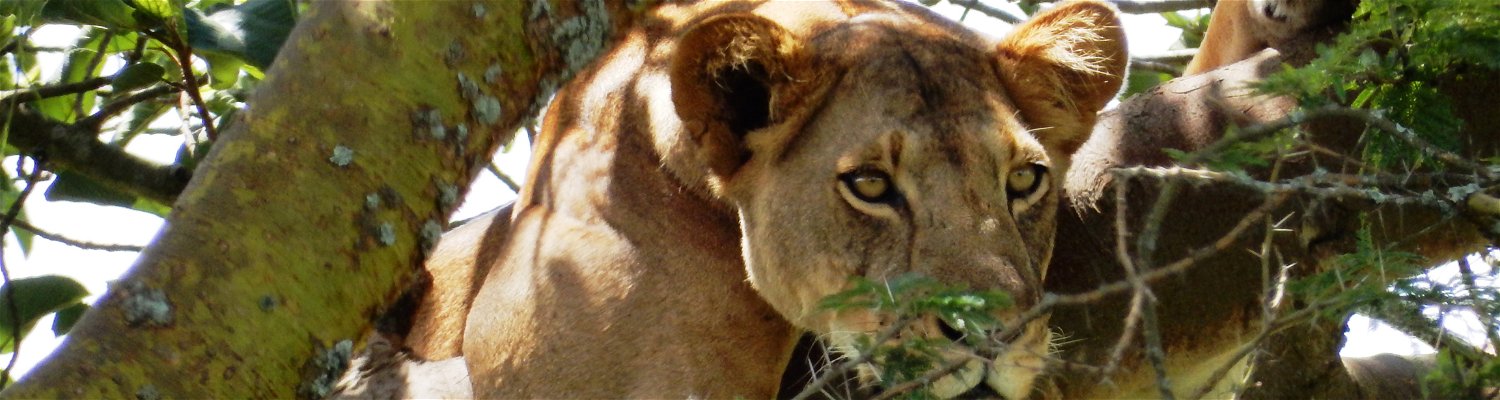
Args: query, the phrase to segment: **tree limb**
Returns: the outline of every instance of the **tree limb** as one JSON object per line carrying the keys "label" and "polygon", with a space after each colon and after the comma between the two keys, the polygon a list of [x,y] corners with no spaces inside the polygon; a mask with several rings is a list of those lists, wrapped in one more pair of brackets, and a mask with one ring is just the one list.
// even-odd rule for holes
{"label": "tree limb", "polygon": [[24,107],[16,107],[13,111],[8,125],[10,144],[26,152],[45,154],[51,166],[62,168],[88,176],[114,189],[146,198],[164,204],[172,204],[183,189],[191,176],[191,172],[174,165],[159,165],[134,156],[119,148],[102,143],[97,138],[98,132],[79,128],[54,121]]}

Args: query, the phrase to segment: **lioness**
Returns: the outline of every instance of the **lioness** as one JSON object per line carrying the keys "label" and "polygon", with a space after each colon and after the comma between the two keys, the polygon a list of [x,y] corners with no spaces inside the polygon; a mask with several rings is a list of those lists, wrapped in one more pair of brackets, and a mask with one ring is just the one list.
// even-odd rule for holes
{"label": "lioness", "polygon": [[[599,62],[558,93],[537,142],[527,185],[516,204],[511,239],[474,300],[462,346],[477,397],[534,397],[556,395],[591,397],[773,396],[798,328],[849,340],[848,332],[874,332],[886,321],[863,311],[831,314],[818,308],[819,299],[845,289],[852,277],[884,278],[912,271],[976,289],[1004,289],[1022,309],[1036,302],[1052,245],[1059,173],[1089,133],[1096,113],[1119,89],[1126,62],[1123,35],[1112,8],[1099,2],[1074,2],[1043,13],[997,44],[914,5],[842,0],[838,2],[666,4]],[[1034,320],[999,357],[934,384],[936,393],[952,397],[983,383],[1009,399],[1027,396],[1049,342],[1045,320]],[[909,334],[941,335],[936,322],[924,321]]]}
{"label": "lioness", "polygon": [[[855,333],[872,333],[891,321],[864,311],[831,313],[817,307],[821,298],[845,290],[854,276],[880,279],[917,271],[952,285],[1007,291],[1017,304],[1002,320],[1037,302],[1051,252],[1060,179],[1072,152],[1087,139],[1096,113],[1120,88],[1126,63],[1123,33],[1112,7],[1093,1],[1062,4],[1033,18],[1001,41],[986,39],[916,5],[870,1],[664,4],[596,64],[558,92],[536,143],[527,186],[518,199],[506,240],[492,266],[475,268],[485,277],[468,316],[461,346],[478,398],[591,397],[773,397],[799,330],[808,329],[847,345]],[[1045,319],[1030,320],[1002,354],[933,383],[934,394],[950,397],[974,390],[1020,399],[1028,395],[1050,341]],[[903,334],[941,338],[948,329],[936,321],[919,321]],[[452,339],[452,332],[426,332],[423,337]]]}
{"label": "lioness", "polygon": [[1243,60],[1255,53],[1268,48],[1277,48],[1308,30],[1322,28],[1328,25],[1346,20],[1358,0],[1220,0],[1214,9],[1198,52],[1184,69],[1184,75],[1195,75]]}

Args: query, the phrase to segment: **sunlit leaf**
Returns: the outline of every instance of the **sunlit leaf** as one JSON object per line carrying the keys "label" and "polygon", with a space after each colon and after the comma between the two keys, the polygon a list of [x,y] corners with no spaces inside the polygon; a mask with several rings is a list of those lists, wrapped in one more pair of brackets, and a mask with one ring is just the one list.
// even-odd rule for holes
{"label": "sunlit leaf", "polygon": [[234,87],[244,62],[236,58],[228,56],[215,55],[203,52],[202,57],[208,62],[209,68],[210,85],[213,89],[222,90]]}
{"label": "sunlit leaf", "polygon": [[133,0],[137,9],[146,14],[154,18],[164,21],[170,21],[182,17],[185,2],[181,0]]}
{"label": "sunlit leaf", "polygon": [[[59,83],[74,83],[97,77],[105,64],[99,52],[111,53],[133,49],[136,34],[113,34],[101,29],[87,29],[75,44],[75,50],[69,52],[59,75]],[[35,103],[36,109],[50,118],[67,123],[73,122],[80,115],[76,115],[80,108],[84,114],[91,112],[98,96],[94,90],[81,93],[61,96],[40,100]],[[109,43],[103,43],[107,38]]]}

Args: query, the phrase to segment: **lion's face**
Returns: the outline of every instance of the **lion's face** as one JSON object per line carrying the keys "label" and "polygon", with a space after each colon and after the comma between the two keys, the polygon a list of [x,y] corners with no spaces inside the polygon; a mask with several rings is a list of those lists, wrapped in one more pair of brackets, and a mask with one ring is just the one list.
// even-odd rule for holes
{"label": "lion's face", "polygon": [[[1123,43],[1110,8],[1096,4],[1073,4],[1040,16],[994,48],[952,26],[906,17],[860,16],[805,40],[775,27],[773,22],[748,18],[713,21],[683,41],[688,48],[714,42],[720,50],[678,61],[674,97],[687,125],[701,128],[694,138],[710,171],[710,186],[738,211],[743,235],[743,250],[750,280],[766,300],[793,323],[848,345],[853,333],[879,332],[892,319],[861,310],[833,312],[818,307],[823,298],[849,289],[853,277],[882,280],[917,272],[947,285],[1007,292],[1016,305],[997,316],[1007,322],[1038,301],[1052,247],[1061,175],[1073,150],[1086,138],[1096,112],[1118,88],[1124,66]],[[1029,321],[988,363],[979,361],[934,384],[934,393],[947,398],[966,392],[983,381],[1000,396],[1024,398],[1042,367],[1049,339],[1045,318]],[[935,319],[913,322],[904,334],[954,339],[954,330]]]}
{"label": "lion's face", "polygon": [[[950,285],[979,289],[1000,289],[1010,294],[1018,308],[1035,304],[1051,250],[1057,199],[1056,164],[1039,141],[1019,121],[985,59],[942,54],[898,38],[896,43],[867,50],[878,54],[852,54],[859,61],[826,93],[825,106],[811,115],[793,140],[795,148],[774,148],[782,143],[759,143],[757,135],[777,136],[773,130],[749,135],[751,154],[779,154],[775,157],[755,157],[734,177],[731,196],[739,211],[744,238],[743,247],[751,282],[781,313],[797,324],[839,339],[850,339],[841,333],[879,331],[885,321],[865,311],[829,312],[818,307],[823,298],[846,289],[852,277],[865,277],[877,282],[915,272]],[[995,367],[1014,366],[1023,372],[1038,373],[1048,340],[1045,320],[1036,320]],[[955,395],[975,385],[984,369],[971,369],[964,384],[944,382]],[[941,332],[935,321],[921,321],[913,327],[933,335]],[[1030,375],[1005,377],[997,383],[1030,382]],[[923,75],[923,70],[942,70],[948,73]],[[1005,387],[1004,393],[1024,389]],[[855,36],[875,33],[851,32]]]}

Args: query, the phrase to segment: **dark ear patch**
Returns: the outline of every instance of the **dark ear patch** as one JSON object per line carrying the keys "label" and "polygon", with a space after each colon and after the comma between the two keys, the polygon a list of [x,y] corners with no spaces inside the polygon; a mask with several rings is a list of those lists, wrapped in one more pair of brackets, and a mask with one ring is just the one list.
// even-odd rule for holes
{"label": "dark ear patch", "polygon": [[726,124],[732,134],[742,136],[751,131],[768,126],[770,120],[771,90],[768,84],[765,68],[758,63],[753,62],[745,65],[735,66],[721,73],[716,81],[721,91],[719,97],[724,100]]}
{"label": "dark ear patch", "polygon": [[778,116],[773,109],[777,87],[790,81],[787,67],[796,45],[789,33],[771,21],[754,15],[743,14],[714,17],[698,24],[680,38],[670,69],[673,103],[692,139],[691,144],[713,174],[723,177],[729,176],[749,159],[750,154],[742,139],[749,132],[769,126]]}

